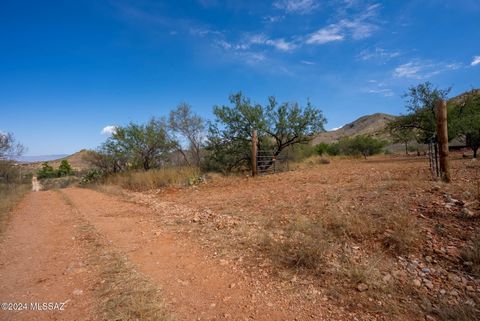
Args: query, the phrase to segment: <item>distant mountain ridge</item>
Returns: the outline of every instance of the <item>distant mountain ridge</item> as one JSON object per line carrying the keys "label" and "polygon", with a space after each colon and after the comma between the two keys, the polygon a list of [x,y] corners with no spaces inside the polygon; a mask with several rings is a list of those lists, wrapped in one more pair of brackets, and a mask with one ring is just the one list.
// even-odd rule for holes
{"label": "distant mountain ridge", "polygon": [[350,123],[347,124],[336,130],[320,133],[313,140],[313,144],[338,142],[343,137],[352,137],[360,135],[366,135],[373,136],[380,139],[387,139],[389,134],[385,132],[386,125],[397,118],[398,116],[382,113],[375,113],[375,114],[363,116]]}
{"label": "distant mountain ridge", "polygon": [[14,160],[21,163],[31,163],[49,161],[60,159],[69,156],[69,154],[56,154],[52,155],[46,155],[26,156],[22,156],[14,157]]}

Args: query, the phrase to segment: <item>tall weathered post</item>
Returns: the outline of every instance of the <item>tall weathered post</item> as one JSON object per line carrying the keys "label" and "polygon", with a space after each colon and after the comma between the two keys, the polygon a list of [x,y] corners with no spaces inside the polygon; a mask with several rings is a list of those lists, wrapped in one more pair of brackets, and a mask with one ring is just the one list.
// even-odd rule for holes
{"label": "tall weathered post", "polygon": [[257,130],[253,130],[252,137],[252,153],[251,157],[252,169],[252,176],[256,176],[257,174],[257,142],[258,144]]}
{"label": "tall weathered post", "polygon": [[446,100],[440,100],[435,102],[436,111],[437,129],[437,134],[439,147],[440,169],[440,175],[441,179],[445,182],[450,182],[449,160],[448,131],[447,109]]}

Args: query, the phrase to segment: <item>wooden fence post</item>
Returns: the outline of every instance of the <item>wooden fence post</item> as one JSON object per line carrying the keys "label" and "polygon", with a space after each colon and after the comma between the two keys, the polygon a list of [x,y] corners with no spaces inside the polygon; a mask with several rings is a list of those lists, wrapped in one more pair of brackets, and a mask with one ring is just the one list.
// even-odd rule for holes
{"label": "wooden fence post", "polygon": [[254,130],[252,136],[252,156],[251,154],[252,160],[251,158],[252,166],[252,176],[256,176],[257,174],[257,145],[258,139],[257,134],[257,130]]}
{"label": "wooden fence post", "polygon": [[449,154],[448,137],[448,130],[447,109],[446,100],[440,100],[435,102],[436,108],[437,134],[439,147],[440,169],[440,175],[441,179],[445,182],[450,182],[449,160],[448,158]]}

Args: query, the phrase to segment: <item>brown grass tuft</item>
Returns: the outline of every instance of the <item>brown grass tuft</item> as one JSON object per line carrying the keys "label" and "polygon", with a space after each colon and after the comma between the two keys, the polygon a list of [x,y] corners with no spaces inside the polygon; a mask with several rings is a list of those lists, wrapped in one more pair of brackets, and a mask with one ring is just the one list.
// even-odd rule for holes
{"label": "brown grass tuft", "polygon": [[480,277],[480,237],[477,237],[472,240],[472,244],[464,249],[461,254],[461,256],[468,271],[476,277]]}
{"label": "brown grass tuft", "polygon": [[323,272],[326,263],[328,252],[331,246],[329,242],[331,240],[326,231],[321,224],[321,222],[305,219],[299,219],[287,228],[284,235],[277,238],[270,235],[266,236],[263,243],[264,250],[276,260],[288,266],[295,267],[301,267],[313,270],[318,273]]}
{"label": "brown grass tuft", "polygon": [[30,189],[32,187],[28,184],[0,184],[0,236],[4,232],[9,219],[9,215],[14,206],[19,202]]}
{"label": "brown grass tuft", "polygon": [[155,169],[148,171],[132,171],[116,174],[111,176],[106,179],[106,184],[118,185],[126,189],[137,191],[142,191],[166,187],[169,186],[176,186],[180,187],[192,185],[199,183],[201,180],[200,170],[195,167],[172,167],[170,168]]}

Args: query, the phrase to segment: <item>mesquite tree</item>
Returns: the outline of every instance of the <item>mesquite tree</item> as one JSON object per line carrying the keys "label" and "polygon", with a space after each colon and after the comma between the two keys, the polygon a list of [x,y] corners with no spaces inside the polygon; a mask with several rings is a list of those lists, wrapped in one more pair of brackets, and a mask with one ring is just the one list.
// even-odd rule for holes
{"label": "mesquite tree", "polygon": [[[318,133],[323,131],[326,120],[321,111],[308,101],[306,107],[301,107],[297,102],[291,103],[287,102],[279,104],[274,97],[270,97],[267,105],[254,104],[241,93],[230,95],[230,102],[233,106],[215,106],[213,112],[216,118],[214,123],[210,123],[207,145],[207,149],[210,153],[210,166],[227,172],[237,168],[251,166],[250,150],[253,130],[258,130],[258,151],[267,149],[272,151],[273,156],[278,156],[285,148],[297,144],[308,143]],[[262,165],[267,167],[272,164],[266,163]]]}

